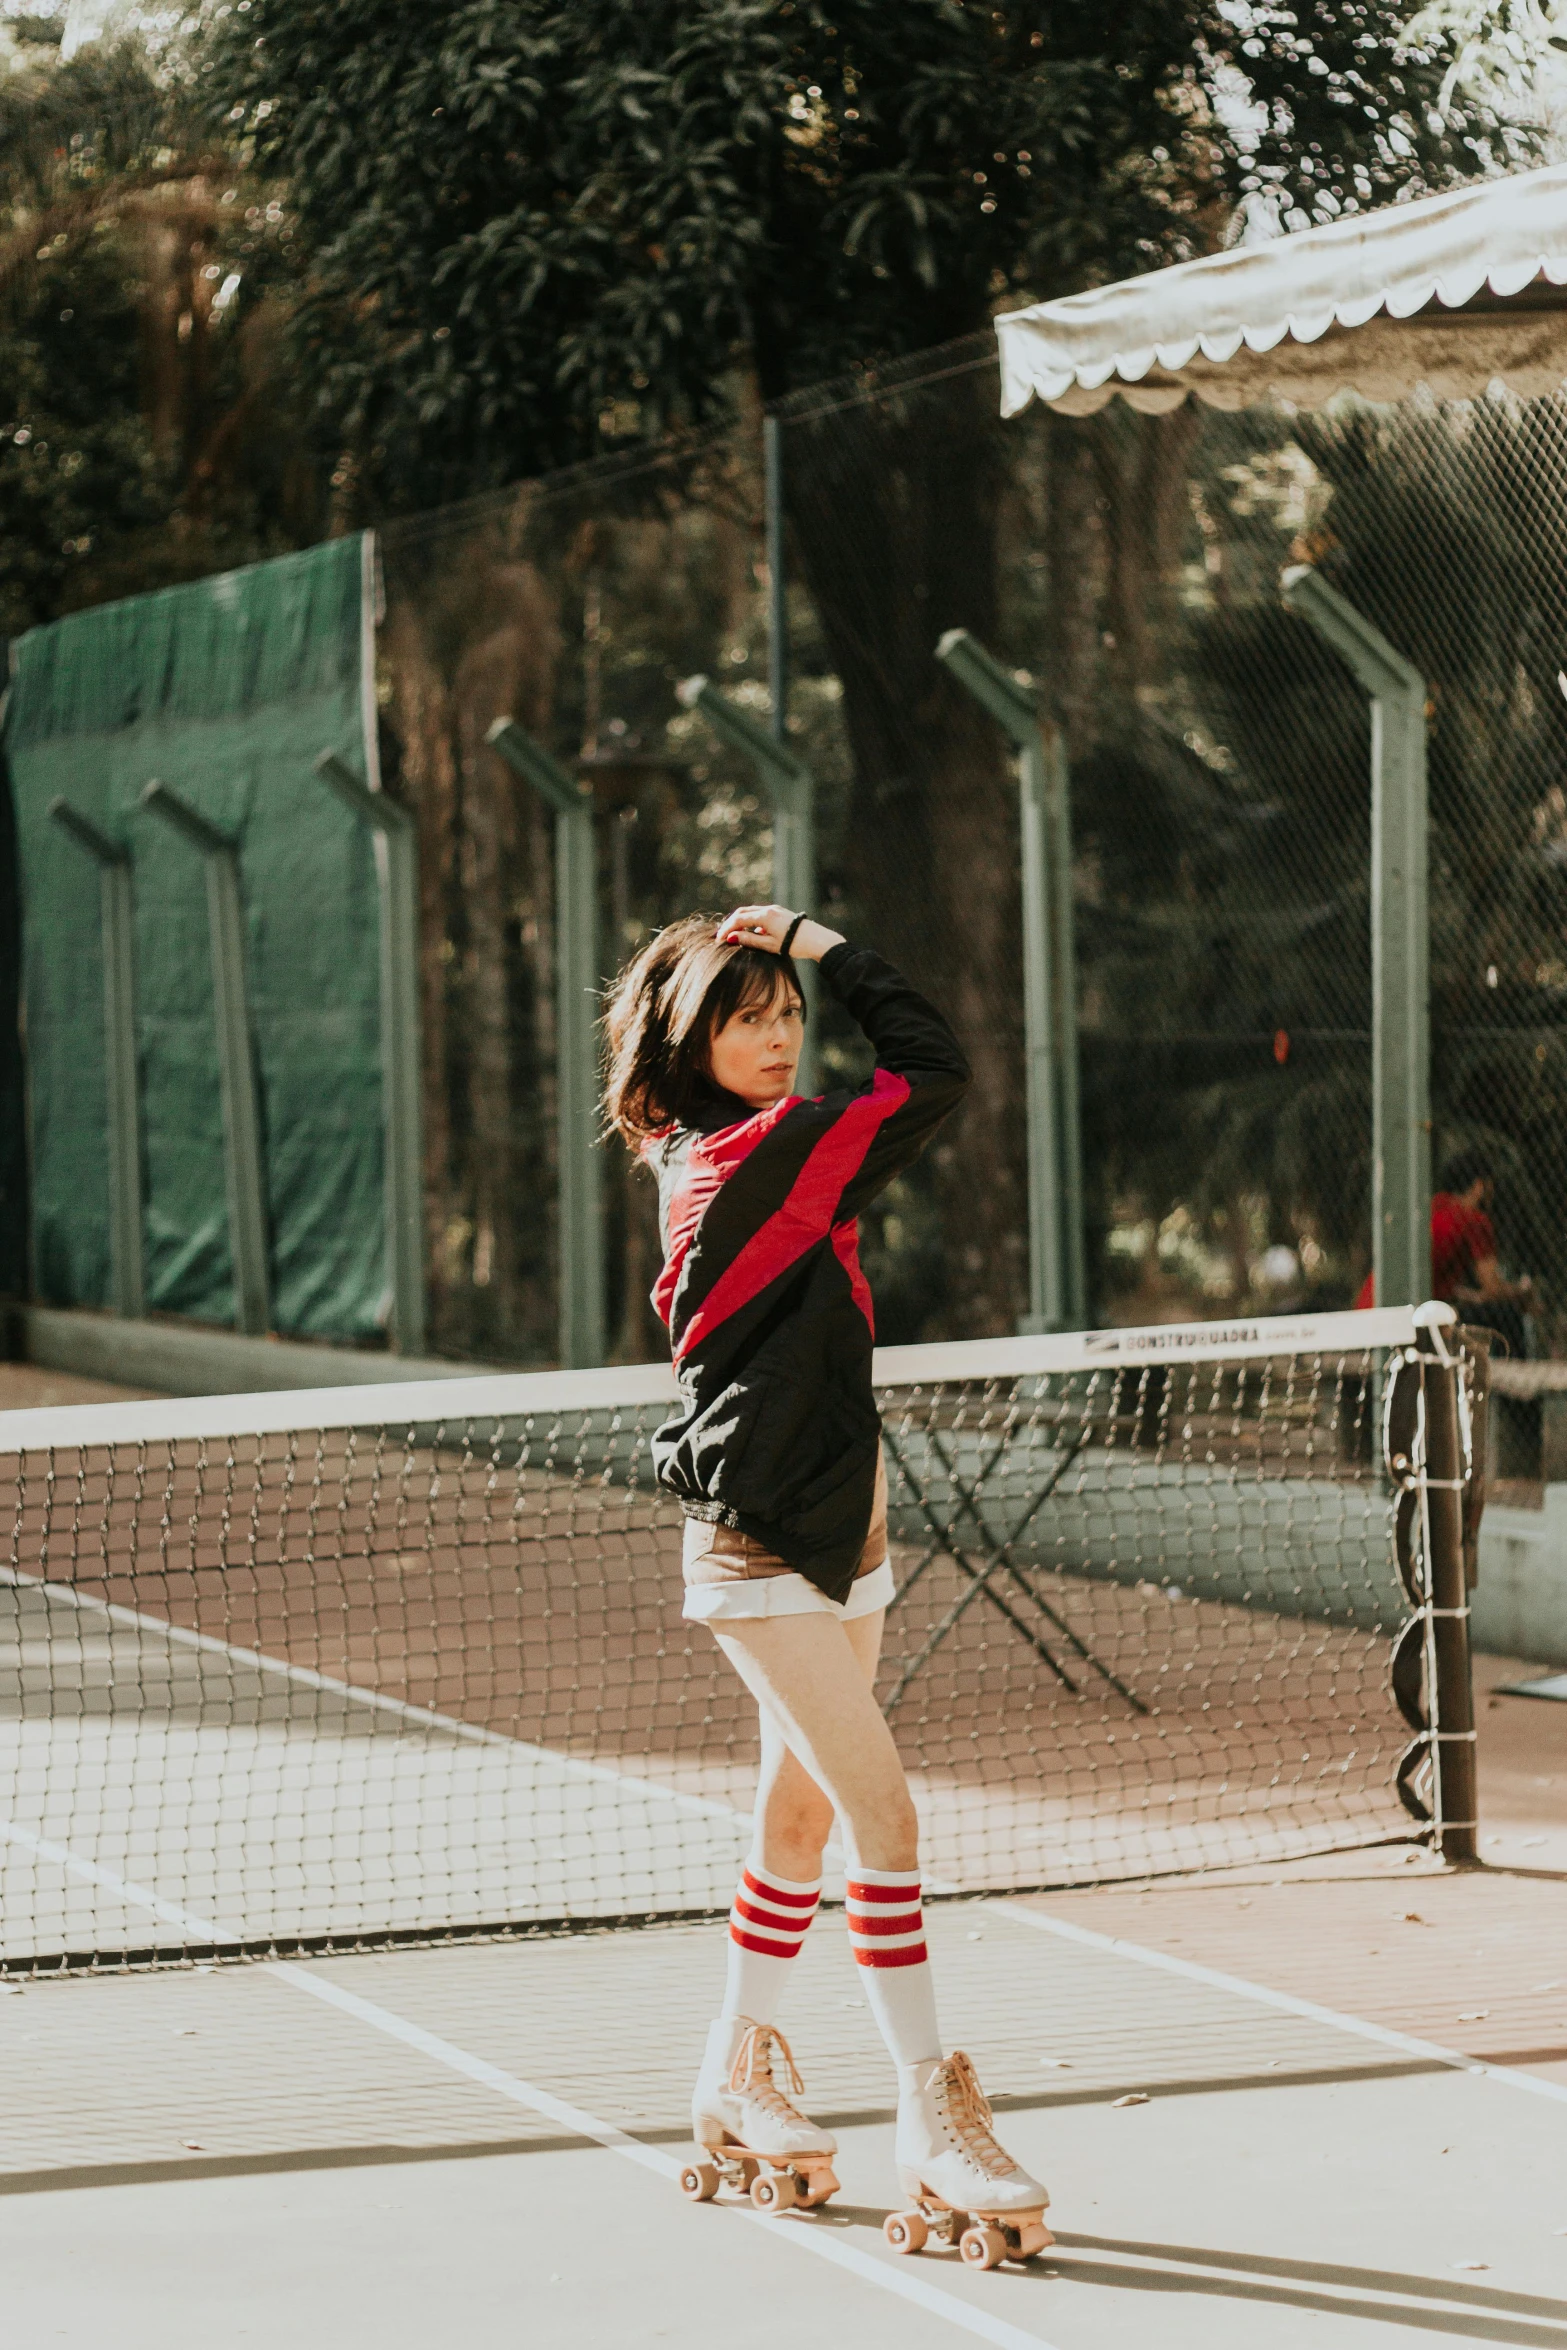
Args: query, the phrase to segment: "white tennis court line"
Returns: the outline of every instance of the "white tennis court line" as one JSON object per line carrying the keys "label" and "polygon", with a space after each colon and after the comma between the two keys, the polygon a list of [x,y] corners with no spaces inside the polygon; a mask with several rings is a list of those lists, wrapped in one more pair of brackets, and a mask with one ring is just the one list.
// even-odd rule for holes
{"label": "white tennis court line", "polygon": [[1208,1967],[1078,1925],[1047,1912],[1033,1911],[1002,1900],[985,1903],[1010,1919],[1041,1932],[1197,1982],[1456,2070],[1482,2075],[1509,2087],[1567,2104],[1567,2086],[1511,2067],[1484,2062],[1459,2052]]}
{"label": "white tennis court line", "polygon": [[255,1671],[282,1675],[297,1684],[388,1714],[468,1743],[496,1747],[549,1766],[564,1775],[605,1783],[668,1802],[684,1810],[732,1821],[743,1816],[732,1805],[675,1790],[626,1771],[592,1763],[321,1674],[288,1661],[253,1651],[8,1567],[0,1566],[0,1583],[34,1591],[84,1612],[94,1613],[126,1628],[150,1633],[174,1645],[221,1656]]}
{"label": "white tennis court line", "polygon": [[97,1863],[79,1857],[66,1846],[40,1836],[14,1822],[0,1819],[0,1841],[21,1846],[77,1877],[116,1894],[125,1905],[143,1908],[199,1941],[237,1943],[240,1937],[178,1906],[151,1890]]}
{"label": "white tennis court line", "polygon": [[[680,2161],[644,2144],[593,2115],[431,2033],[394,2012],[362,1998],[292,1962],[278,1962],[268,1971],[448,2068],[674,2184],[682,2167]],[[740,2206],[736,2214],[766,2231],[770,2240],[812,2253],[1003,2350],[1054,2350],[1045,2339],[944,2292],[911,2268],[876,2259],[828,2233],[819,2223],[793,2223]]]}

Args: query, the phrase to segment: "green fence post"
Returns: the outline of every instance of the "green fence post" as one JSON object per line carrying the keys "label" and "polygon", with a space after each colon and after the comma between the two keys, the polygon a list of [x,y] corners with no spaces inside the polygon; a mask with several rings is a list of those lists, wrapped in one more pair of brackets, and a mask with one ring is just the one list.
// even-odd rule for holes
{"label": "green fence post", "polygon": [[237,848],[232,838],[156,779],[145,786],[139,804],[184,837],[203,857],[206,875],[210,945],[224,1135],[228,1219],[236,1301],[236,1326],[246,1334],[265,1334],[270,1322],[264,1175],[260,1148],[260,1120],[247,984],[244,927]]}
{"label": "green fence post", "polygon": [[123,1318],[140,1318],[144,1311],[144,1252],[138,1071],[135,1014],[132,868],[129,850],[106,835],[60,796],[50,803],[47,814],[96,861],[99,870],[104,997],[112,1309]]}
{"label": "green fence post", "polygon": [[1307,565],[1285,570],[1281,584],[1285,603],[1310,624],[1350,668],[1371,699],[1373,1088],[1373,1263],[1377,1306],[1419,1304],[1429,1292],[1431,1163],[1428,944],[1428,822],[1424,678],[1356,609]]}
{"label": "green fence post", "polygon": [[[718,692],[707,678],[699,675],[678,683],[675,694],[684,707],[700,712],[721,740],[750,759],[768,793],[772,807],[774,840],[772,885],[775,901],[795,910],[814,913],[816,888],[814,825],[814,778],[811,769],[755,718]],[[796,1082],[801,1093],[815,1091],[818,1061],[813,1035],[817,1005],[817,972],[809,962],[798,967],[807,1005],[806,1038]]]}
{"label": "green fence post", "polygon": [[315,761],[316,771],[344,803],[375,831],[380,892],[380,1004],[386,1192],[386,1252],[396,1346],[405,1354],[422,1354],[426,1341],[423,1222],[423,1151],[420,1054],[418,854],[415,826],[411,814],[381,791],[370,790],[335,753],[324,750]]}
{"label": "green fence post", "polygon": [[1030,1265],[1030,1310],[1023,1327],[1034,1332],[1081,1328],[1087,1319],[1083,1210],[1069,780],[1060,730],[1040,715],[1034,697],[967,630],[953,629],[942,637],[935,652],[954,677],[1001,726],[1018,753],[1021,826]]}
{"label": "green fence post", "polygon": [[573,778],[508,716],[491,725],[486,739],[549,807],[555,816],[557,1045],[560,1352],[565,1367],[593,1367],[605,1359],[605,1333],[601,1156],[598,1141],[598,1073],[595,1028],[598,987],[597,874],[591,785]]}

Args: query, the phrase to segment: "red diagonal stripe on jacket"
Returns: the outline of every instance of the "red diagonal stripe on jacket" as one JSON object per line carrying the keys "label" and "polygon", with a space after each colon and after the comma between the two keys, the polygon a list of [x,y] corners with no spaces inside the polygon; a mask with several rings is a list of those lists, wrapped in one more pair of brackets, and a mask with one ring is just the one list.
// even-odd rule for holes
{"label": "red diagonal stripe on jacket", "polygon": [[[710,1202],[728,1179],[801,1097],[791,1095],[768,1111],[711,1135],[695,1137],[688,1148],[684,1173],[670,1203],[668,1222],[669,1253],[652,1295],[655,1310],[667,1326],[692,1239]],[[644,1158],[657,1149],[659,1138],[642,1148]]]}
{"label": "red diagonal stripe on jacket", "polygon": [[830,1232],[838,1204],[868,1152],[881,1125],[909,1098],[911,1087],[906,1079],[878,1068],[870,1093],[853,1099],[810,1154],[781,1206],[763,1223],[739,1251],[679,1333],[674,1348],[675,1360],[681,1358],[782,1274]]}
{"label": "red diagonal stripe on jacket", "polygon": [[858,1252],[859,1228],[857,1218],[834,1226],[831,1235],[833,1248],[848,1277],[854,1301],[863,1315],[874,1340],[875,1326],[872,1294],[860,1263]]}

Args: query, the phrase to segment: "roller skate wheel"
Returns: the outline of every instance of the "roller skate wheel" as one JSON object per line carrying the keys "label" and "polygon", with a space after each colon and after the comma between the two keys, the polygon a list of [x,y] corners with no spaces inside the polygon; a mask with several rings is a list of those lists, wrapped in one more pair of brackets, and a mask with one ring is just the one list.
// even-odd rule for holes
{"label": "roller skate wheel", "polygon": [[792,2172],[784,2171],[759,2176],[751,2183],[750,2200],[758,2210],[766,2212],[781,2212],[793,2208],[800,2199],[798,2182]]}
{"label": "roller skate wheel", "polygon": [[972,2225],[962,2233],[959,2244],[960,2255],[966,2265],[982,2269],[990,2269],[1000,2264],[1006,2258],[1008,2247],[1002,2231],[993,2224]]}
{"label": "roller skate wheel", "polygon": [[682,2169],[679,2181],[681,2191],[687,2198],[699,2202],[711,2200],[716,2196],[720,2181],[717,2166],[707,2162],[691,2162]]}
{"label": "roller skate wheel", "polygon": [[928,2239],[929,2231],[927,2222],[923,2214],[917,2211],[889,2215],[884,2223],[884,2237],[889,2246],[899,2254],[913,2254],[922,2250]]}

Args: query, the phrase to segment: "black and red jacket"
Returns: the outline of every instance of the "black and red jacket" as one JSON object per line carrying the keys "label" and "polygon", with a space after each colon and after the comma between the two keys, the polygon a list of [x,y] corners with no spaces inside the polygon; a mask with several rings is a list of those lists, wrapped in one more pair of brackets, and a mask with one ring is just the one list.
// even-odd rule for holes
{"label": "black and red jacket", "polygon": [[915,1158],[967,1088],[969,1072],[961,1049],[943,1018],[881,956],[845,942],[822,958],[821,977],[870,1039],[878,1063],[870,1083],[808,1099],[793,1095],[761,1113],[715,1089],[710,1110],[643,1146],[659,1177],[665,1264],[652,1301],[670,1330],[681,1401],[652,1443],[656,1474],[690,1517],[725,1523],[760,1541],[838,1603],[848,1597],[872,1514],[879,1431],[872,1386],[873,1305],[857,1254],[857,1214]]}

